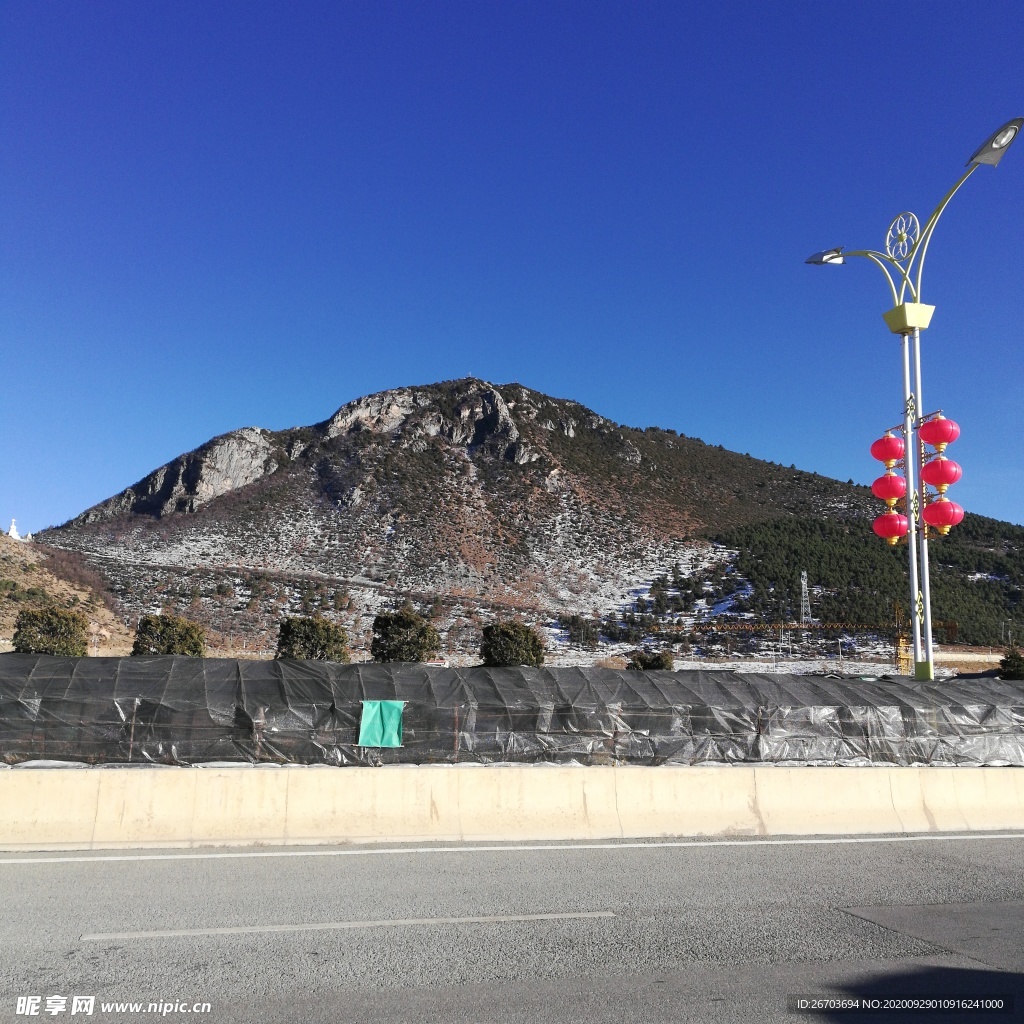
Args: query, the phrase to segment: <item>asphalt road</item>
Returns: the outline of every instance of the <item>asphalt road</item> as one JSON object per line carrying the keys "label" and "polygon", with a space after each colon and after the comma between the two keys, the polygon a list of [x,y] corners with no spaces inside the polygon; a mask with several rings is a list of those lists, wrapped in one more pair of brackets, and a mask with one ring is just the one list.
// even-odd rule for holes
{"label": "asphalt road", "polygon": [[[1024,1020],[1024,834],[1017,835],[811,842],[805,840],[537,846],[174,851],[104,854],[0,854],[0,1021],[28,1021],[29,997],[39,997],[39,1019],[125,1021],[150,1019],[355,1024],[382,1022],[669,1022],[865,1020]],[[792,996],[859,998],[879,994],[1015,996],[1012,1014],[790,1013],[787,1000]],[[101,1009],[110,1002],[170,1004],[168,1013]],[[71,1013],[75,996],[94,997],[93,1013]],[[181,1013],[175,1005],[205,1003],[210,1013]],[[67,998],[63,1011],[46,1014],[49,996]]]}

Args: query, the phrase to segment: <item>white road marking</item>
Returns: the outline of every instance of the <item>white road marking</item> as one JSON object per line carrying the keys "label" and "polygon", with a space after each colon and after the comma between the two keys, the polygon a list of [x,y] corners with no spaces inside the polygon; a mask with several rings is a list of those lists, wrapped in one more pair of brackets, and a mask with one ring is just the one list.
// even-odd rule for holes
{"label": "white road marking", "polygon": [[615,914],[610,911],[462,917],[447,917],[412,919],[392,919],[317,923],[235,927],[134,932],[85,934],[80,937],[82,941],[124,940],[248,934],[361,929],[387,927],[472,924],[614,918]]}
{"label": "white road marking", "polygon": [[748,839],[629,842],[524,844],[441,846],[353,847],[324,849],[313,847],[296,849],[250,850],[227,852],[186,852],[182,853],[50,856],[0,858],[0,865],[197,860],[397,855],[452,853],[484,853],[522,851],[594,850],[743,847],[757,848],[770,846],[866,844],[877,843],[1009,840],[1024,840],[1023,831],[1008,833],[936,834],[930,833],[890,836],[807,837],[776,839],[752,838]]}

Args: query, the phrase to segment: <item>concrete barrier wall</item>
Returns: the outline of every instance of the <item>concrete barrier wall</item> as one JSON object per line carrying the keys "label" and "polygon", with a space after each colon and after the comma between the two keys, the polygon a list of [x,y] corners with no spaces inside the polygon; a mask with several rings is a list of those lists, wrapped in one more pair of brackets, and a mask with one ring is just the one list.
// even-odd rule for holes
{"label": "concrete barrier wall", "polygon": [[687,836],[858,834],[943,831],[1024,829],[1024,768],[794,768],[767,766],[664,767],[399,767],[379,768],[230,768],[50,769],[12,770],[0,773],[0,848],[9,850],[142,848],[223,845],[486,840],[566,840]]}

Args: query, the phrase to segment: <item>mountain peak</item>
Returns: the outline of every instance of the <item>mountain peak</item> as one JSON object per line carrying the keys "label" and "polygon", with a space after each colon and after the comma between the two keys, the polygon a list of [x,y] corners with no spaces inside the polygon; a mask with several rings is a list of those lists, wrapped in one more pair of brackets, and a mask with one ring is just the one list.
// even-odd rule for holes
{"label": "mountain peak", "polygon": [[[722,595],[744,592],[757,607],[775,609],[801,564],[817,565],[822,587],[838,588],[830,554],[813,563],[815,552],[839,550],[860,575],[843,607],[882,622],[878,600],[865,612],[864,594],[891,565],[863,552],[875,542],[867,521],[877,512],[867,489],[751,458],[666,430],[623,427],[570,400],[551,397],[523,386],[467,378],[379,392],[347,403],[320,424],[277,431],[250,426],[212,439],[66,524],[39,536],[41,544],[78,550],[107,580],[129,616],[171,607],[205,624],[222,648],[244,641],[260,650],[272,649],[281,616],[320,611],[346,626],[357,649],[362,649],[376,610],[409,598],[434,614],[449,649],[467,657],[479,643],[480,617],[521,613],[533,621],[550,621],[554,615],[630,614],[654,580],[676,580],[679,602],[698,602],[710,615]],[[947,556],[995,573],[987,551]],[[997,568],[1001,576],[984,586],[1013,588],[1016,570]],[[756,557],[739,556],[733,546],[760,545]]]}
{"label": "mountain peak", "polygon": [[[365,626],[349,604],[370,610],[393,595],[460,595],[506,608],[567,608],[588,613],[628,599],[631,589],[676,565],[684,567],[715,556],[706,538],[711,532],[809,510],[847,516],[859,513],[865,502],[846,485],[739,455],[669,431],[622,427],[571,400],[554,398],[516,383],[497,384],[471,377],[421,386],[396,388],[353,400],[317,425],[274,431],[250,427],[224,434],[160,467],[142,480],[41,538],[48,544],[80,550],[107,574],[126,607],[135,612],[154,610],[181,593],[184,578],[212,628],[226,635],[240,628],[269,635],[283,610],[316,607],[311,596],[326,586],[334,610],[346,593],[343,618],[357,634]],[[241,606],[217,595],[247,593]]]}
{"label": "mountain peak", "polygon": [[329,438],[365,430],[380,434],[404,432],[412,436],[442,436],[453,442],[471,445],[493,444],[506,449],[519,439],[519,432],[506,401],[494,385],[473,377],[433,385],[392,389],[358,399],[343,406],[323,425],[325,436]]}

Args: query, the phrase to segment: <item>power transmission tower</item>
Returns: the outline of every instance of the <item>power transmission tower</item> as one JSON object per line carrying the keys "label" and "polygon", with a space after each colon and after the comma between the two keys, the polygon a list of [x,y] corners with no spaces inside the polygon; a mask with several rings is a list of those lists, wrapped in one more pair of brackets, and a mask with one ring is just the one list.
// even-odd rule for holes
{"label": "power transmission tower", "polygon": [[812,622],[809,599],[807,571],[801,571],[801,601],[800,620],[801,624],[808,624]]}

